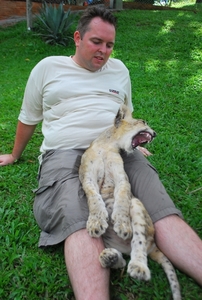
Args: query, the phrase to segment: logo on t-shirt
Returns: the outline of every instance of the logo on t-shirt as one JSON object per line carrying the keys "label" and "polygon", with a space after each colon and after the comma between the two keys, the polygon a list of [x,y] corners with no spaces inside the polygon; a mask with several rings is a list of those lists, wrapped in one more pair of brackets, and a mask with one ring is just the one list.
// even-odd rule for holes
{"label": "logo on t-shirt", "polygon": [[117,94],[119,94],[119,91],[113,89],[109,89],[109,92]]}

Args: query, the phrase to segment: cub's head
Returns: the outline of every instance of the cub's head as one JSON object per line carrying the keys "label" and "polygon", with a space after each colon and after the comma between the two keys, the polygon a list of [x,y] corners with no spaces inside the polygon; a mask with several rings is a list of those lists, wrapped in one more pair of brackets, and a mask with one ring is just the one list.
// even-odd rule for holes
{"label": "cub's head", "polygon": [[140,119],[134,119],[129,109],[124,105],[122,105],[119,110],[116,117],[114,122],[115,132],[115,137],[118,143],[120,149],[124,150],[127,152],[132,152],[136,147],[141,145],[141,146],[147,143],[150,143],[156,135],[155,131],[149,127],[145,121]]}

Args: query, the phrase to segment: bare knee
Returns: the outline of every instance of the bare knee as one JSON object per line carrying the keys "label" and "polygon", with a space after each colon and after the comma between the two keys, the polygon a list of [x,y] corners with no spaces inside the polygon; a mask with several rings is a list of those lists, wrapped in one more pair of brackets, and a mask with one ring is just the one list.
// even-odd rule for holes
{"label": "bare knee", "polygon": [[181,239],[182,236],[188,231],[192,230],[187,223],[178,216],[173,214],[165,217],[161,219],[154,223],[155,233],[155,240],[158,247],[159,247],[164,253],[165,249],[172,248],[172,244],[177,242],[178,238]]}
{"label": "bare knee", "polygon": [[187,226],[187,225],[184,220],[181,219],[178,215],[174,214],[167,216],[155,222],[154,225],[156,233],[157,235],[160,232],[165,230],[165,231],[176,226],[181,226],[179,227]]}

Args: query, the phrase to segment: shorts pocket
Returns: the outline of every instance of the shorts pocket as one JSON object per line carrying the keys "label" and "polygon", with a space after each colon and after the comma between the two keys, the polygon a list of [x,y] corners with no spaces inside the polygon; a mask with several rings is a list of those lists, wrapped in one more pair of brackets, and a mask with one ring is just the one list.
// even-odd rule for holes
{"label": "shorts pocket", "polygon": [[37,195],[42,193],[50,187],[52,187],[56,181],[57,180],[51,180],[46,184],[47,185],[41,186],[38,188],[32,191]]}

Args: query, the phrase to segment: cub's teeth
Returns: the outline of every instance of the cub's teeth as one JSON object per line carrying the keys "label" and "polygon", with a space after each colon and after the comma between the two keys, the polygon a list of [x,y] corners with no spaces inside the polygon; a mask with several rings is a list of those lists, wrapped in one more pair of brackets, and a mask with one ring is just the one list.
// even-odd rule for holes
{"label": "cub's teeth", "polygon": [[144,135],[148,137],[149,135],[149,133],[144,132],[140,132],[140,135]]}

